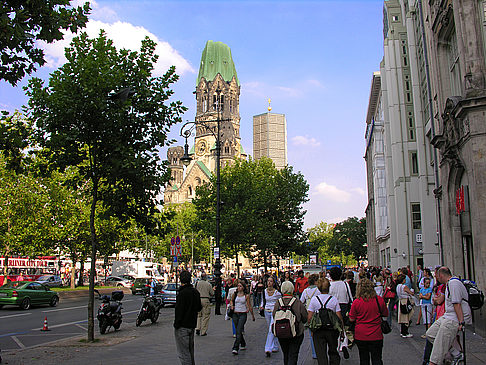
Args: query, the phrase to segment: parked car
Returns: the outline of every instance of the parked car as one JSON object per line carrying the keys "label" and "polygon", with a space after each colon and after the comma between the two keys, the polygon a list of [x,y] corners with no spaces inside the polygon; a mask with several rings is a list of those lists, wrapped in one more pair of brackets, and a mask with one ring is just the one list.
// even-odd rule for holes
{"label": "parked car", "polygon": [[132,282],[136,281],[135,280],[135,277],[131,275],[125,274],[121,275],[118,276],[122,278],[123,278]]}
{"label": "parked car", "polygon": [[[131,286],[131,290],[133,295],[140,294],[149,294],[150,292],[150,282],[151,278],[136,278],[134,282],[133,282]],[[155,294],[158,294],[163,287],[163,284],[159,281],[156,279],[152,279],[156,281]]]}
{"label": "parked car", "polygon": [[108,286],[115,286],[119,288],[123,287],[130,288],[132,287],[132,282],[124,278],[116,276],[108,276],[105,281],[105,285]]}
{"label": "parked car", "polygon": [[62,281],[60,277],[61,276],[53,275],[44,275],[35,280],[35,281],[49,287],[62,287],[63,285]]}
{"label": "parked car", "polygon": [[33,305],[44,305],[48,304],[53,307],[57,306],[59,299],[58,295],[48,287],[37,282],[13,281],[15,282],[10,282],[0,287],[0,308],[6,305],[16,305],[25,310],[29,309]]}
{"label": "parked car", "polygon": [[174,283],[169,283],[164,286],[160,292],[160,293],[162,300],[162,306],[163,306],[170,304],[176,305],[176,298],[177,290],[178,290],[180,286],[179,282],[178,284]]}

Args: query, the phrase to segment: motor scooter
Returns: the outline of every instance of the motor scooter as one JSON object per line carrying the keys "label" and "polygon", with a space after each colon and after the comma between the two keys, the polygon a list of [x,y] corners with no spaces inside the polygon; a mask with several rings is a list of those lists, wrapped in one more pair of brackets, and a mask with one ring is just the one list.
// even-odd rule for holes
{"label": "motor scooter", "polygon": [[123,299],[124,295],[123,291],[112,291],[111,296],[107,295],[100,296],[102,295],[96,289],[95,291],[98,295],[98,299],[102,301],[99,307],[97,317],[99,324],[101,334],[105,334],[106,330],[110,327],[112,327],[116,330],[120,328],[122,321],[122,304],[121,300]]}
{"label": "motor scooter", "polygon": [[152,323],[155,323],[158,319],[160,313],[160,309],[162,306],[162,300],[158,297],[154,295],[146,295],[139,311],[136,321],[136,327],[140,326],[143,321],[150,319]]}

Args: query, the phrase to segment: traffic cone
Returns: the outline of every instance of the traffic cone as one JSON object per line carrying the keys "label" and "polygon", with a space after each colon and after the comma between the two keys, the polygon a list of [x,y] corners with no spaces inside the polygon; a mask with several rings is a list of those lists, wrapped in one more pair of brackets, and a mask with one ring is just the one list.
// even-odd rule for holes
{"label": "traffic cone", "polygon": [[46,315],[44,322],[43,329],[42,327],[41,331],[51,331],[48,328],[47,316]]}

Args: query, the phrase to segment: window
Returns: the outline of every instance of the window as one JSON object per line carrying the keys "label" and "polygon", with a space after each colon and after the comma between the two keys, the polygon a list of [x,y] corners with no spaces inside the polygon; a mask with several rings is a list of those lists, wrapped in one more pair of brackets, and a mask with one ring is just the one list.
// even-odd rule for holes
{"label": "window", "polygon": [[421,228],[421,210],[420,203],[413,203],[411,204],[412,218],[412,228],[415,229],[420,230]]}
{"label": "window", "polygon": [[399,16],[395,15],[393,15],[392,18],[393,22],[398,22],[399,20]]}
{"label": "window", "polygon": [[224,152],[227,154],[230,152],[230,148],[227,146],[226,145]]}
{"label": "window", "polygon": [[417,152],[415,151],[411,152],[410,153],[410,169],[411,175],[418,175],[419,171],[418,164],[418,159]]}
{"label": "window", "polygon": [[408,119],[408,140],[411,141],[415,141],[416,137],[415,136],[415,129],[414,118],[411,116],[409,116]]}
{"label": "window", "polygon": [[460,69],[459,64],[459,55],[456,34],[454,30],[451,36],[449,43],[448,49],[449,63],[449,68],[451,79],[451,92],[453,96],[462,95],[462,78]]}

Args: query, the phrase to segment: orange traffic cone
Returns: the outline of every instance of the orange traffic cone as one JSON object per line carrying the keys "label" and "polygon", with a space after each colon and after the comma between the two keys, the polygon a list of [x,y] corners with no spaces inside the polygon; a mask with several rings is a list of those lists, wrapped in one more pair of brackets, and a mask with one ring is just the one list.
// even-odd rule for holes
{"label": "orange traffic cone", "polygon": [[44,322],[43,329],[42,327],[41,331],[51,331],[48,328],[47,316],[46,315]]}

